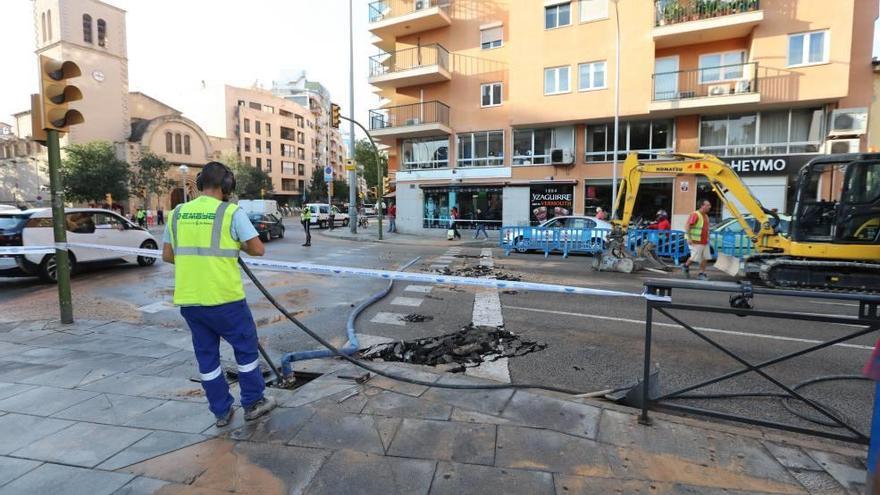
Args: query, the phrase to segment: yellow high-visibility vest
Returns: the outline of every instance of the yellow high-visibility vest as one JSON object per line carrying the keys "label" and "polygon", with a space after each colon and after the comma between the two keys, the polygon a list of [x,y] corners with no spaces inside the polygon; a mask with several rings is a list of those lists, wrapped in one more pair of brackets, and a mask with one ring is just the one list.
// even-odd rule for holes
{"label": "yellow high-visibility vest", "polygon": [[700,211],[696,211],[697,220],[691,227],[688,232],[688,241],[699,243],[702,238],[702,233],[704,222],[704,216]]}
{"label": "yellow high-visibility vest", "polygon": [[179,206],[173,212],[170,225],[170,231],[175,257],[175,281],[174,304],[185,306],[215,306],[245,299],[245,294],[237,261],[241,244],[231,236],[232,216],[239,206],[208,196],[203,196]]}

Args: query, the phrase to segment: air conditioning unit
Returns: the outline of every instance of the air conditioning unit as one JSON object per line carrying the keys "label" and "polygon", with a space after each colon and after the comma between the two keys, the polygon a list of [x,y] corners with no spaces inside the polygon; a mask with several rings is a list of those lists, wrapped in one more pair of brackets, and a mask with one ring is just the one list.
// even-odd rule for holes
{"label": "air conditioning unit", "polygon": [[430,7],[430,0],[416,0],[415,3],[415,10],[417,11],[426,9]]}
{"label": "air conditioning unit", "polygon": [[730,86],[726,84],[721,84],[717,85],[713,85],[709,86],[708,93],[711,96],[719,96],[726,95],[730,93]]}
{"label": "air conditioning unit", "polygon": [[420,125],[421,123],[420,119],[418,118],[413,118],[405,120],[404,126],[411,126]]}
{"label": "air conditioning unit", "polygon": [[860,149],[860,139],[832,139],[825,142],[825,154],[837,154],[858,153]]}
{"label": "air conditioning unit", "polygon": [[574,155],[570,149],[556,148],[551,150],[550,154],[551,156],[551,164],[558,165],[570,165],[574,164]]}
{"label": "air conditioning unit", "polygon": [[867,127],[867,123],[868,117],[867,108],[852,108],[850,109],[837,109],[832,112],[831,123],[829,135],[860,135],[865,134]]}

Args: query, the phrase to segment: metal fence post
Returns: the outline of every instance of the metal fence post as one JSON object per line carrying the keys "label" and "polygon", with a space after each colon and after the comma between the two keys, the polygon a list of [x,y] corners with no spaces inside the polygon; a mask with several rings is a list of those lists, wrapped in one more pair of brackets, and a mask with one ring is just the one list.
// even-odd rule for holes
{"label": "metal fence post", "polygon": [[646,303],[645,337],[644,360],[644,372],[642,387],[642,410],[638,420],[639,423],[645,425],[651,425],[652,422],[648,415],[649,402],[650,398],[649,393],[649,388],[651,365],[652,324],[653,307],[652,303],[649,299]]}

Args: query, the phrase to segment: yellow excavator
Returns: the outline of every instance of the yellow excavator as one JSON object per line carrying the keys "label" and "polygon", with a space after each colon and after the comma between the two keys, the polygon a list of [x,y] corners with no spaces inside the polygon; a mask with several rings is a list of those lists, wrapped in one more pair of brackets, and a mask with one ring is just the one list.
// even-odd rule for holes
{"label": "yellow excavator", "polygon": [[[735,266],[741,274],[762,280],[768,285],[775,287],[824,289],[866,292],[880,292],[880,154],[845,154],[821,155],[799,170],[795,186],[796,200],[788,233],[779,232],[780,219],[776,212],[763,207],[733,169],[713,155],[701,154],[672,154],[669,161],[640,162],[636,154],[630,154],[624,164],[613,218],[614,232],[608,237],[623,238],[630,223],[643,174],[693,175],[705,177],[721,201],[737,220],[754,246],[754,254],[744,259],[741,264],[720,253],[718,265]],[[625,257],[625,249],[610,249],[611,256]],[[745,215],[753,217],[757,223],[747,221]]]}

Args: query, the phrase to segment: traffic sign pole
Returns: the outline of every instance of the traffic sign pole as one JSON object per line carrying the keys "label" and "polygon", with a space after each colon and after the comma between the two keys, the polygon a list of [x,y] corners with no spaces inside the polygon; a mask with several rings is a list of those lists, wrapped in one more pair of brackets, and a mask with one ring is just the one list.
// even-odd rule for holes
{"label": "traffic sign pole", "polygon": [[57,246],[65,246],[67,241],[66,236],[63,198],[60,192],[60,155],[59,132],[53,129],[46,129],[47,138],[48,158],[50,181],[50,188],[54,238],[56,246],[55,258],[56,264],[56,274],[60,311],[60,319],[63,324],[70,324],[74,323],[71,294],[70,279],[70,268],[67,247],[60,248]]}

